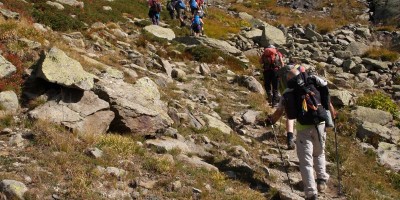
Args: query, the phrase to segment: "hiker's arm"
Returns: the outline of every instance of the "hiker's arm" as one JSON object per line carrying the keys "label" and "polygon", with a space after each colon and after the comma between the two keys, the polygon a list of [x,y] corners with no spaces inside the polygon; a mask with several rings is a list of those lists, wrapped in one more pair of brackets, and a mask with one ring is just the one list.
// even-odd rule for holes
{"label": "hiker's arm", "polygon": [[269,116],[272,123],[273,124],[275,124],[283,114],[284,112],[284,108],[282,108],[278,107],[278,108],[273,114]]}
{"label": "hiker's arm", "polygon": [[338,116],[337,115],[336,111],[331,102],[329,104],[329,109],[331,113],[333,119],[334,119]]}

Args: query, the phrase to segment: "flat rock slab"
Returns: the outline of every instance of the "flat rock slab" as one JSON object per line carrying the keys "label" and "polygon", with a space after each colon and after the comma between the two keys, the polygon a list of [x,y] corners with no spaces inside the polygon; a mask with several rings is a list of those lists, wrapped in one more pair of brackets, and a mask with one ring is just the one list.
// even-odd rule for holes
{"label": "flat rock slab", "polygon": [[0,54],[0,78],[4,78],[9,76],[16,72],[16,68],[13,64],[8,61],[2,56]]}
{"label": "flat rock slab", "polygon": [[175,38],[175,34],[172,29],[168,28],[164,28],[160,26],[154,25],[150,25],[145,27],[144,26],[144,30],[148,32],[156,37],[169,40],[169,41],[174,39]]}
{"label": "flat rock slab", "polygon": [[382,142],[383,143],[379,143],[378,150],[379,162],[383,165],[391,169],[397,173],[400,172],[400,150],[395,144],[391,144]]}
{"label": "flat rock slab", "polygon": [[83,70],[82,65],[77,61],[69,57],[61,50],[57,48],[53,47],[46,55],[38,70],[38,77],[45,79],[47,81],[71,88],[75,88],[83,90],[89,90],[93,89],[95,76]]}
{"label": "flat rock slab", "polygon": [[210,115],[204,114],[203,116],[205,119],[207,126],[211,128],[215,128],[221,131],[222,133],[227,134],[231,134],[232,130],[228,125],[216,118]]}
{"label": "flat rock slab", "polygon": [[196,38],[193,39],[196,40],[197,40],[204,45],[214,48],[215,48],[225,53],[228,53],[233,55],[238,56],[242,54],[242,51],[241,51],[227,42],[225,41],[212,38],[200,37]]}
{"label": "flat rock slab", "polygon": [[393,115],[392,117],[391,113],[376,109],[369,108],[367,107],[357,106],[355,110],[351,111],[351,117],[357,121],[362,122],[366,121],[372,123],[376,123],[381,125],[385,125],[392,121],[393,119]]}
{"label": "flat rock slab", "polygon": [[166,137],[166,138],[147,140],[145,144],[151,147],[154,147],[162,151],[170,151],[176,149],[180,150],[183,154],[195,154],[203,156],[209,155],[210,154],[206,152],[204,148],[190,141],[184,141]]}
{"label": "flat rock slab", "polygon": [[198,168],[203,168],[210,171],[218,171],[218,168],[204,161],[200,158],[196,156],[193,156],[189,157],[185,155],[178,155],[177,158],[177,160],[181,161]]}

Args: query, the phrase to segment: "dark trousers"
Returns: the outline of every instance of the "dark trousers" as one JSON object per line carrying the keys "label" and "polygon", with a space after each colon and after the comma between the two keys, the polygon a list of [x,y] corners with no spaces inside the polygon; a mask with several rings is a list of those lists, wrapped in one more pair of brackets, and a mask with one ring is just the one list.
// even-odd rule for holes
{"label": "dark trousers", "polygon": [[[275,103],[278,99],[279,93],[278,95],[279,77],[277,71],[273,70],[265,70],[263,74],[264,76],[264,85],[266,92],[269,97],[273,97],[270,99],[273,103],[275,100]],[[272,93],[271,90],[271,85],[272,87]]]}

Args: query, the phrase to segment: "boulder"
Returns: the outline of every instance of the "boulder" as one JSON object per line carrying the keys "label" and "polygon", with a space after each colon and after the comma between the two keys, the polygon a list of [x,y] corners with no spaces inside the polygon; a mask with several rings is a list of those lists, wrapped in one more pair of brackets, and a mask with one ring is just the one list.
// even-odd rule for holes
{"label": "boulder", "polygon": [[363,43],[354,41],[347,46],[346,51],[350,52],[351,54],[351,56],[361,56],[365,54],[370,48],[369,46]]}
{"label": "boulder", "polygon": [[161,137],[163,138],[156,139],[152,139],[148,140],[145,142],[147,146],[156,148],[159,152],[165,152],[170,151],[176,149],[180,150],[182,154],[194,154],[203,156],[208,155],[208,154],[202,146],[197,145],[189,140],[185,140],[175,139],[167,137]]}
{"label": "boulder", "polygon": [[95,88],[95,92],[103,99],[104,99],[111,104],[111,109],[116,113],[116,118],[113,122],[112,126],[114,130],[125,132],[144,134],[154,133],[156,131],[170,126],[173,122],[171,118],[167,115],[168,110],[166,104],[160,100],[160,94],[156,84],[148,77],[140,78],[134,85],[124,82],[123,80],[104,77],[97,82]]}
{"label": "boulder", "polygon": [[61,4],[56,2],[48,1],[45,3],[56,8],[59,10],[64,10],[64,6]]}
{"label": "boulder", "polygon": [[391,113],[376,109],[369,108],[367,107],[357,106],[356,109],[351,112],[351,115],[354,120],[361,122],[365,122],[376,123],[381,125],[385,125],[392,121],[393,119],[393,115],[392,117]]}
{"label": "boulder", "polygon": [[199,68],[200,70],[201,75],[205,76],[209,74],[210,74],[210,69],[208,65],[209,64],[203,63],[201,63]]}
{"label": "boulder", "polygon": [[167,77],[172,77],[172,70],[173,70],[171,65],[168,61],[164,59],[160,59],[161,61],[162,67],[163,65],[163,71],[169,76]]}
{"label": "boulder", "polygon": [[198,41],[204,45],[214,48],[215,48],[225,53],[228,53],[237,56],[241,55],[242,53],[241,51],[227,42],[225,41],[212,38],[204,37],[195,38],[198,40]]}
{"label": "boulder", "polygon": [[18,98],[15,92],[11,91],[3,91],[5,92],[0,92],[0,110],[2,110],[11,113],[16,113],[19,107],[19,103]]}
{"label": "boulder", "polygon": [[378,146],[378,155],[380,164],[381,164],[393,170],[394,172],[399,173],[400,171],[400,150],[396,144],[391,144],[383,142],[380,142]]}
{"label": "boulder", "polygon": [[75,88],[83,90],[91,90],[94,85],[94,80],[95,76],[83,70],[82,65],[77,61],[67,56],[64,52],[54,46],[45,56],[44,60],[39,65],[38,71],[37,73],[38,77],[45,79],[47,81],[71,88]]}
{"label": "boulder", "polygon": [[156,37],[169,40],[169,41],[174,39],[175,38],[175,34],[172,29],[166,28],[161,27],[161,26],[154,25],[150,25],[145,27],[144,26],[144,30],[148,32]]}
{"label": "boulder", "polygon": [[390,142],[391,138],[391,130],[387,128],[376,123],[371,123],[367,121],[362,122],[358,127],[357,132],[357,137],[364,141],[365,140],[369,143],[376,147],[380,141]]}
{"label": "boulder", "polygon": [[240,82],[251,91],[254,92],[265,95],[265,91],[262,85],[255,77],[251,76],[242,76],[241,78],[242,80]]}
{"label": "boulder", "polygon": [[263,32],[262,30],[258,29],[253,29],[253,30],[245,32],[244,35],[245,37],[254,41],[258,41],[261,36],[262,36]]}
{"label": "boulder", "polygon": [[262,113],[259,111],[249,110],[245,112],[242,117],[244,122],[244,123],[249,124],[254,124],[256,121],[257,116]]}
{"label": "boulder", "polygon": [[8,61],[2,56],[0,54],[0,79],[5,78],[11,75],[16,72],[16,68],[13,64]]}
{"label": "boulder", "polygon": [[260,46],[264,47],[268,47],[270,45],[276,45],[280,46],[286,44],[286,38],[284,33],[279,29],[266,23],[265,23],[263,28],[260,42]]}
{"label": "boulder", "polygon": [[114,117],[114,113],[108,110],[109,108],[109,103],[99,98],[97,95],[90,91],[68,90],[64,90],[61,95],[61,99],[59,102],[53,101],[49,101],[29,112],[29,116],[32,118],[48,121],[66,126],[76,131],[88,133],[105,133],[108,129]]}
{"label": "boulder", "polygon": [[63,4],[75,7],[84,8],[84,3],[76,0],[55,0],[58,2],[62,4]]}
{"label": "boulder", "polygon": [[357,28],[355,31],[356,34],[361,36],[365,38],[370,38],[371,36],[371,32],[369,28],[363,28],[359,27],[361,28]]}
{"label": "boulder", "polygon": [[210,115],[204,114],[203,117],[204,117],[208,127],[213,128],[215,128],[219,130],[223,133],[226,134],[230,134],[232,131],[232,129],[227,125],[223,122],[216,118]]}
{"label": "boulder", "polygon": [[7,19],[11,19],[18,20],[20,18],[20,14],[16,12],[11,11],[3,8],[0,8],[0,12],[3,16],[3,17]]}
{"label": "boulder", "polygon": [[17,181],[13,180],[9,180],[5,179],[0,182],[0,191],[6,195],[7,199],[12,199],[21,200],[25,200],[24,195],[28,190],[24,183]]}
{"label": "boulder", "polygon": [[363,58],[362,61],[362,63],[368,67],[369,67],[368,69],[380,70],[380,69],[384,70],[388,70],[389,68],[388,64],[384,62],[376,60],[369,58]]}
{"label": "boulder", "polygon": [[178,155],[176,159],[182,162],[186,163],[192,166],[199,168],[203,168],[209,171],[218,171],[218,168],[204,161],[200,158],[196,156],[191,156],[191,157],[184,155]]}
{"label": "boulder", "polygon": [[321,42],[323,41],[323,37],[317,32],[309,27],[306,27],[305,32],[305,37],[310,40],[314,40],[312,39],[315,38],[317,39],[317,41]]}
{"label": "boulder", "polygon": [[354,94],[346,90],[338,90],[333,89],[329,91],[331,92],[330,93],[332,104],[335,106],[339,106],[339,107],[351,105],[354,103]]}
{"label": "boulder", "polygon": [[186,74],[183,70],[176,68],[174,68],[173,70],[172,68],[171,77],[177,80],[182,81],[186,80]]}

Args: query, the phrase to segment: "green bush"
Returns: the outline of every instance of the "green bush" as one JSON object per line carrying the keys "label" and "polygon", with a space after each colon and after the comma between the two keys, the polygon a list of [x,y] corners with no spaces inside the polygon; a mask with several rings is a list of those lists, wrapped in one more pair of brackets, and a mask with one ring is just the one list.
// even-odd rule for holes
{"label": "green bush", "polygon": [[84,26],[83,22],[76,18],[74,18],[69,15],[65,13],[49,7],[48,5],[42,4],[39,4],[35,5],[33,10],[32,15],[39,23],[42,23],[50,27],[54,30],[59,31],[78,30],[83,28]]}
{"label": "green bush", "polygon": [[393,116],[397,118],[398,113],[399,109],[396,103],[394,103],[390,97],[382,92],[378,91],[370,93],[369,93],[357,99],[357,104],[361,106],[368,107],[385,111],[390,112]]}

